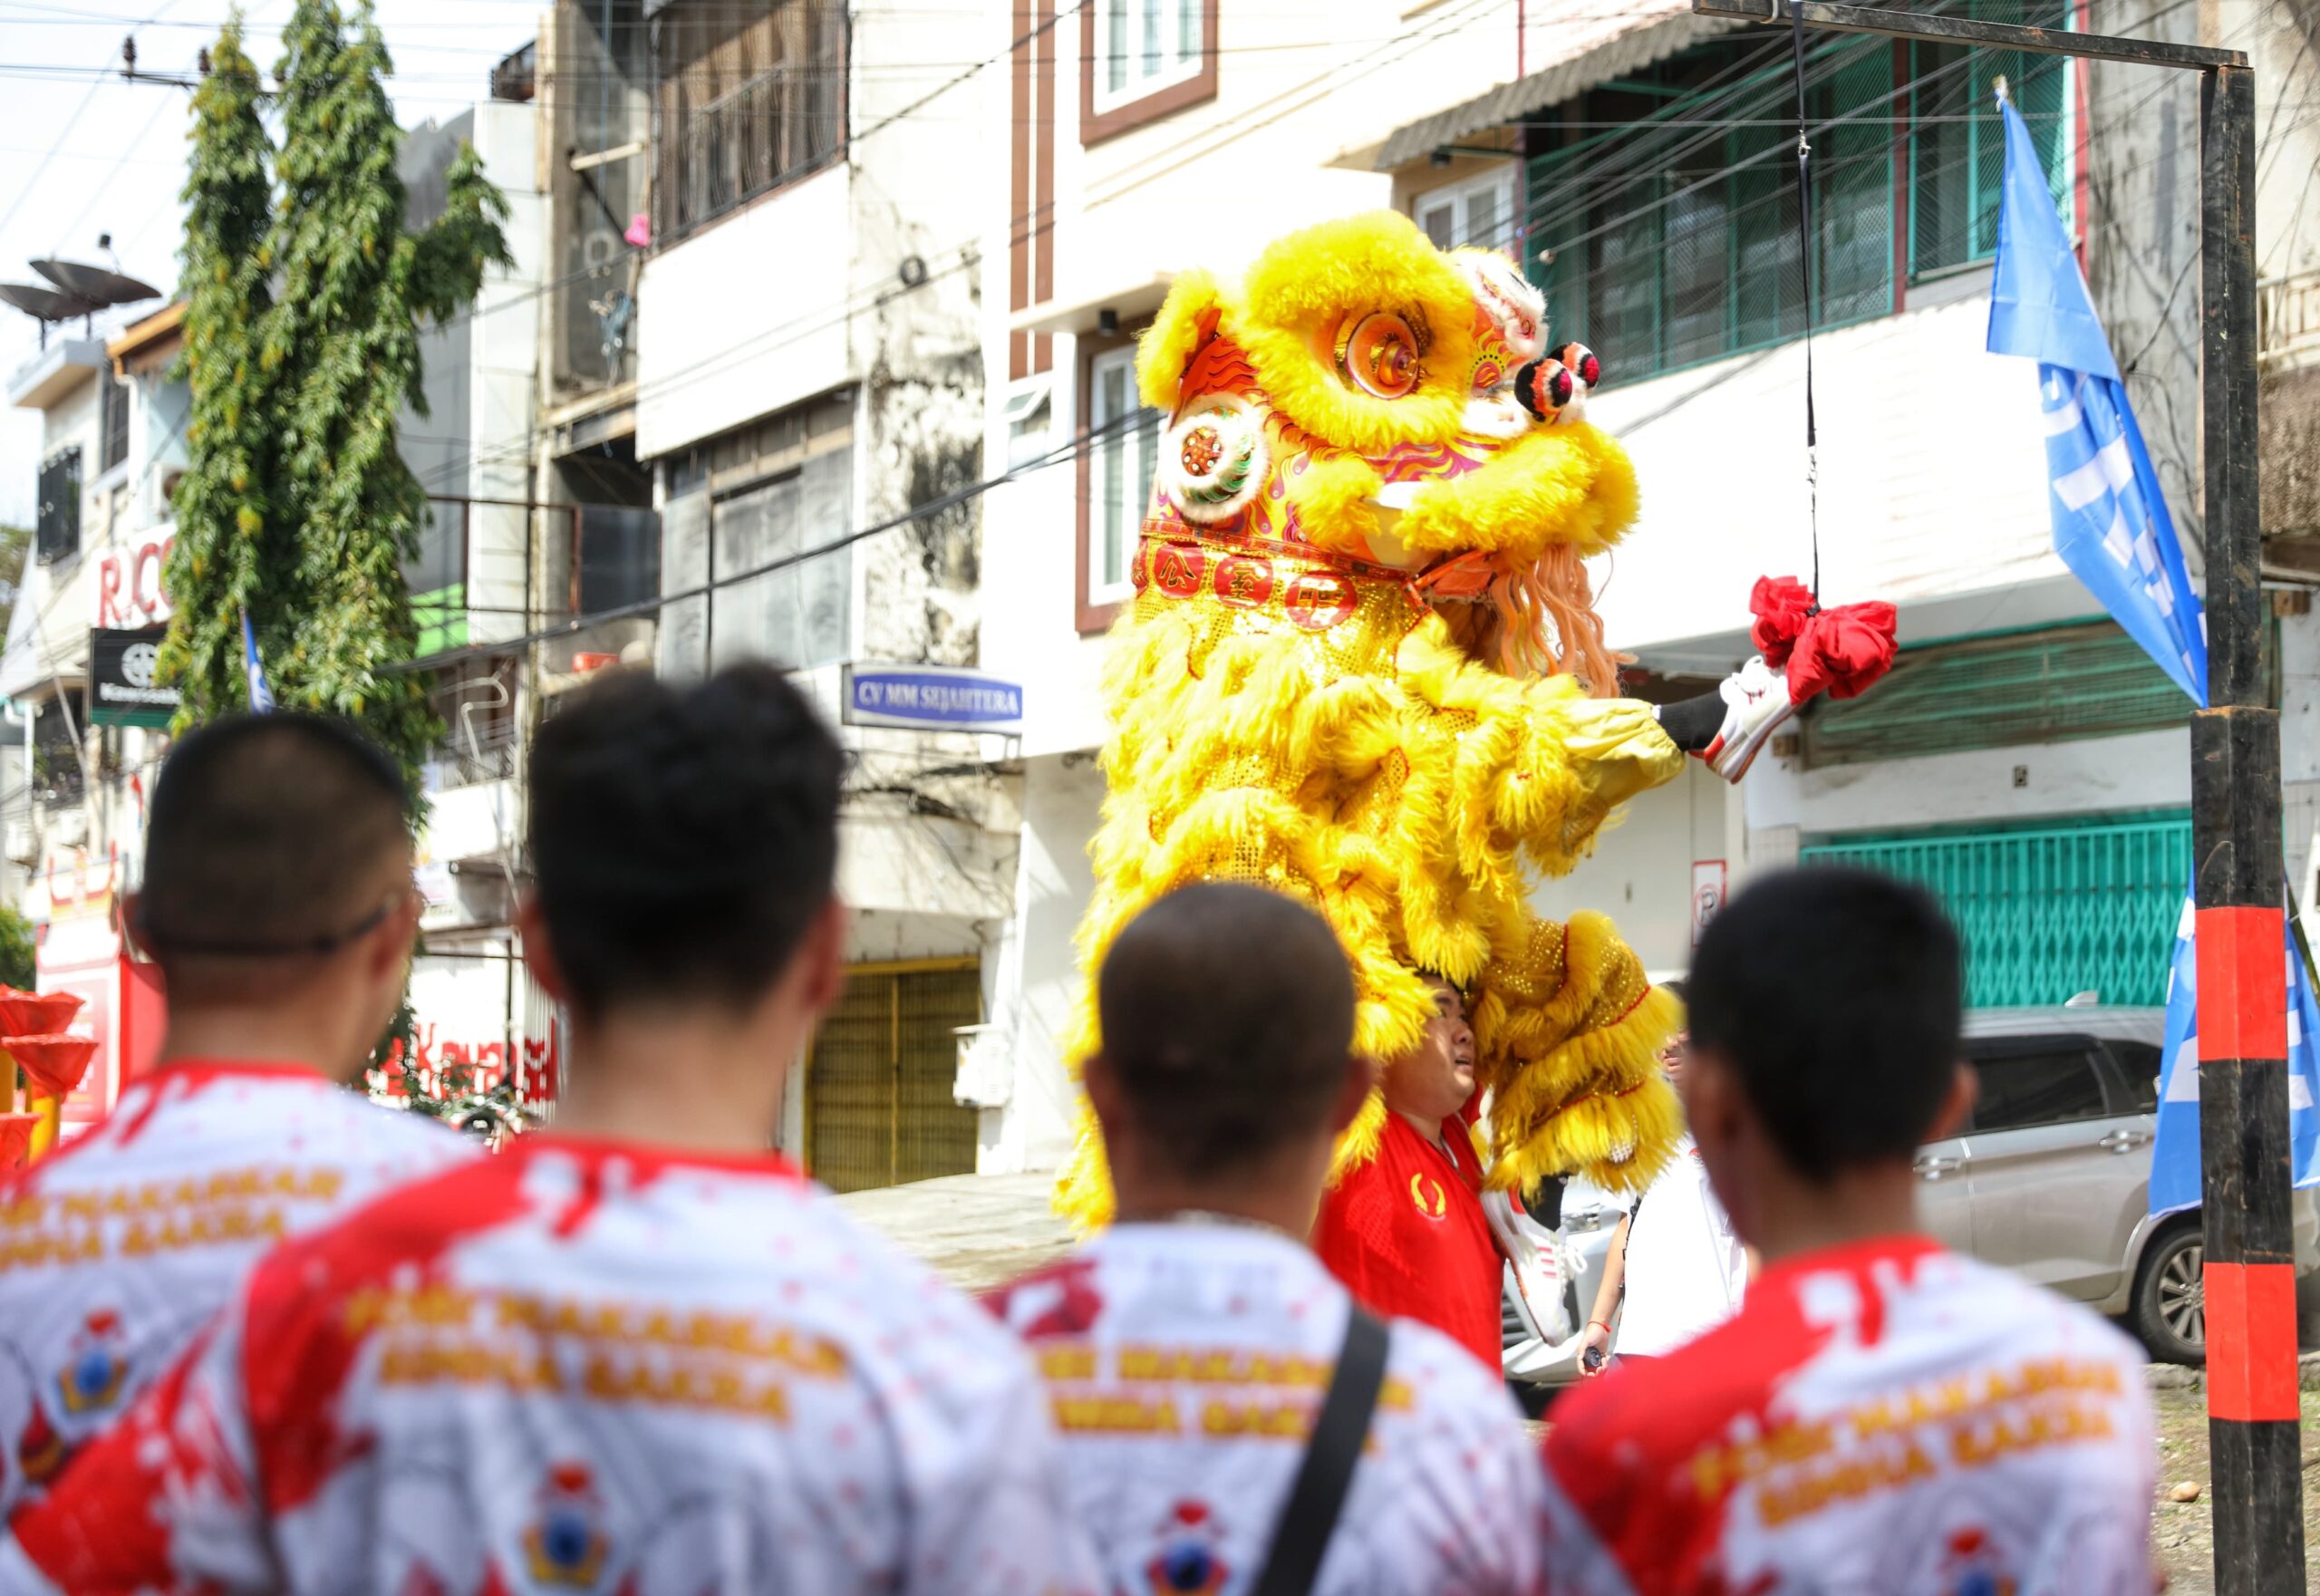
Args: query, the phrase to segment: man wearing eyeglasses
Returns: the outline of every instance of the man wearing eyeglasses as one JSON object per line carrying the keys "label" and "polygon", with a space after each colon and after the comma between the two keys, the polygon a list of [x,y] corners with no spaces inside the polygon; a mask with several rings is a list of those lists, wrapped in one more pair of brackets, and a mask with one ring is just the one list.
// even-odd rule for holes
{"label": "man wearing eyeglasses", "polygon": [[168,1020],[159,1066],[129,1087],[106,1121],[0,1187],[0,1513],[39,1495],[84,1443],[113,1423],[227,1301],[250,1264],[273,1242],[312,1228],[382,1189],[469,1155],[463,1138],[433,1120],[374,1106],[350,1088],[399,1002],[420,911],[412,884],[408,791],[396,764],[343,721],[280,712],[218,721],[182,740],[164,765],[152,793],[142,890],[130,901],[130,932],[161,967]]}

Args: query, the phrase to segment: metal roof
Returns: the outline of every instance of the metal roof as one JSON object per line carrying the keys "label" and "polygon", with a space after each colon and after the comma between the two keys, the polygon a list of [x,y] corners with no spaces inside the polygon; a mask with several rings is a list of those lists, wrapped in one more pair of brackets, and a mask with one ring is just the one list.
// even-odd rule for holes
{"label": "metal roof", "polygon": [[1391,170],[1484,131],[1520,120],[1571,98],[1597,83],[1655,63],[1735,24],[1693,15],[1688,0],[1645,0],[1616,15],[1588,15],[1570,27],[1567,43],[1551,64],[1453,108],[1401,126],[1388,137],[1375,162],[1376,170]]}

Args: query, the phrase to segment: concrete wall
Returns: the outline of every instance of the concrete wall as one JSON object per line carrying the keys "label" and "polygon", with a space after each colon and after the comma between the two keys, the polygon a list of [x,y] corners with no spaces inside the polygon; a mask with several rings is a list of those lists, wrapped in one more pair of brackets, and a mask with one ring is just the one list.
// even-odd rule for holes
{"label": "concrete wall", "polygon": [[[2089,280],[2196,576],[2201,569],[2199,453],[2199,91],[2196,74],[2097,63],[2085,67],[2089,119],[2085,253]],[[2151,7],[2132,0],[2093,0],[2089,26],[2177,42],[2215,44],[2248,50],[2255,68],[2257,107],[2257,257],[2259,278],[2281,277],[2320,267],[2320,131],[2308,109],[2320,98],[2320,5],[2314,0],[2208,0],[2195,7]],[[2275,372],[2265,385],[2265,530],[2309,536],[2320,529],[2313,518],[2314,497],[2280,475],[2295,451],[2320,447],[2320,384]]]}
{"label": "concrete wall", "polygon": [[[1002,152],[972,136],[986,84],[979,81],[921,107],[930,85],[893,63],[974,60],[989,53],[984,38],[996,8],[966,0],[899,10],[857,8],[853,22],[851,253],[856,300],[867,307],[851,322],[854,367],[862,380],[856,429],[861,477],[857,525],[880,524],[983,477],[982,227],[987,195],[1006,192]],[[858,657],[973,666],[980,659],[982,506],[974,500],[908,523],[860,546]],[[1003,71],[977,75],[1004,83]]]}
{"label": "concrete wall", "polygon": [[839,165],[761,198],[648,259],[639,285],[640,323],[653,329],[638,350],[637,450],[641,459],[657,457],[846,383],[854,374],[845,311],[850,288],[849,258],[842,243],[850,223],[851,169]]}
{"label": "concrete wall", "polygon": [[1008,1030],[1014,1059],[1014,1081],[1006,1113],[989,1117],[979,1166],[988,1173],[1053,1167],[1069,1148],[1072,1097],[1060,1050],[1082,983],[1072,937],[1095,885],[1086,849],[1094,833],[1103,793],[1103,780],[1092,759],[1083,755],[1047,756],[1026,762],[1022,837],[1014,911],[1017,942],[1010,951],[1013,965],[1002,972],[991,1019]]}
{"label": "concrete wall", "polygon": [[[1898,604],[2005,587],[2063,574],[2053,552],[2035,366],[1986,353],[1986,275],[1960,298],[1816,337],[1813,347],[1820,443],[1819,521],[1823,595],[1832,603],[1885,599]],[[1803,441],[1801,343],[1629,386],[1619,383],[1616,352],[1607,352],[1609,386],[1589,402],[1589,417],[1619,436],[1634,459],[1643,496],[1640,519],[1619,550],[1596,571],[1610,641],[1629,650],[1745,630],[1752,584],[1762,575],[1810,576],[1812,555]]]}
{"label": "concrete wall", "polygon": [[1736,888],[1747,872],[1741,835],[1738,792],[1696,761],[1689,761],[1677,779],[1631,802],[1599,837],[1594,853],[1569,876],[1542,882],[1530,897],[1537,913],[1561,920],[1581,908],[1609,914],[1655,979],[1679,974],[1688,966],[1693,941],[1693,864],[1722,861],[1728,886]]}
{"label": "concrete wall", "polygon": [[[470,142],[510,208],[503,227],[515,265],[490,270],[471,309],[422,333],[423,386],[430,413],[404,415],[398,446],[430,496],[512,502],[469,506],[438,503],[432,508],[453,548],[464,532],[463,569],[471,642],[521,633],[531,516],[517,506],[533,495],[530,443],[540,340],[536,296],[547,245],[546,197],[538,189],[536,115],[528,104],[485,101],[440,126],[430,121],[407,132],[402,158],[412,227],[422,227],[440,211],[442,179],[462,141]],[[437,576],[430,572],[413,580],[431,587]]]}

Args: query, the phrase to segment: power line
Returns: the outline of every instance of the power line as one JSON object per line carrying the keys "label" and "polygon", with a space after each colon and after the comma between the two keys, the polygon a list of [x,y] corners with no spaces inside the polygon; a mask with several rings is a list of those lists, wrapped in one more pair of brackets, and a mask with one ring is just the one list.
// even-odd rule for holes
{"label": "power line", "polygon": [[[672,386],[707,375],[719,374],[737,363],[756,358],[801,340],[862,312],[898,298],[911,289],[887,289],[875,294],[866,304],[851,297],[825,311],[809,313],[677,370],[659,374],[652,382],[637,385],[634,396],[639,402]],[[534,441],[528,437],[480,450],[472,450],[442,463],[426,483],[437,490],[449,486],[459,472],[528,459]],[[1886,103],[1919,87],[1972,65],[1980,56],[1967,53],[1918,76],[1881,97]],[[1619,219],[1621,225],[1745,166],[1765,160],[1761,154],[1733,164],[1667,198],[1644,206]],[[922,287],[957,275],[971,264],[963,259],[940,269],[916,285]],[[1030,235],[1054,228],[1057,220],[1052,215],[1028,229]],[[1919,176],[1938,176],[1963,162],[1951,162]],[[1609,230],[1609,224],[1581,235],[1579,243]],[[1027,221],[1039,213],[1036,208],[1015,220]],[[1882,153],[1854,159],[1883,160],[1887,156]],[[469,314],[490,314],[487,309]]]}
{"label": "power line", "polygon": [[1130,411],[1116,419],[1081,431],[1040,456],[993,477],[946,492],[886,519],[846,533],[832,539],[690,587],[580,615],[508,639],[471,645],[391,668],[390,673],[441,669],[472,659],[498,655],[614,621],[654,614],[672,605],[710,596],[718,590],[768,576],[841,550],[873,537],[938,515],[979,498],[1000,486],[1080,456],[1097,440],[1150,424],[1141,411]]}

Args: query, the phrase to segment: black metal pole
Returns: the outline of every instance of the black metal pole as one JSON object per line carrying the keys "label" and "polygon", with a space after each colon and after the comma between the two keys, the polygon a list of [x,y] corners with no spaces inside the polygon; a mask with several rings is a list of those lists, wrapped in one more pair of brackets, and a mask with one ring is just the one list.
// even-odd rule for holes
{"label": "black metal pole", "polygon": [[2193,818],[2211,1505],[2218,1590],[2286,1594],[2304,1591],[2301,1458],[2288,1127],[2282,813],[2277,712],[2268,704],[2259,670],[2260,557],[2257,444],[2254,86],[2249,67],[2219,65],[2203,73],[2201,91],[2202,420],[2209,707],[2192,718]]}
{"label": "black metal pole", "polygon": [[1772,24],[1792,5],[1807,27],[1962,43],[2201,72],[2201,361],[2209,707],[2193,715],[2191,749],[2208,1383],[2217,1589],[2284,1596],[2306,1589],[2286,1068],[2285,889],[2277,711],[2267,703],[2258,666],[2261,620],[2254,208],[2257,173],[2255,84],[2248,57],[2239,51],[2033,28],[1814,0],[1692,0],[1695,13]]}

